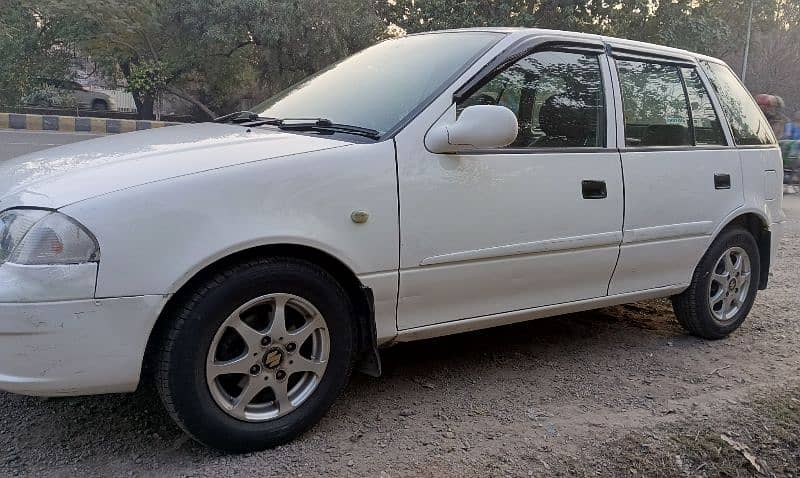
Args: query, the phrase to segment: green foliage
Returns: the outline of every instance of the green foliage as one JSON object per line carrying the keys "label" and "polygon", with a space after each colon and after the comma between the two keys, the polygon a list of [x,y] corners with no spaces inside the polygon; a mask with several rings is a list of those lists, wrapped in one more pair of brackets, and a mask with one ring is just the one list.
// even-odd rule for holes
{"label": "green foliage", "polygon": [[411,33],[449,28],[497,26],[553,28],[589,32],[666,44],[679,47],[696,49],[715,45],[727,37],[729,31],[724,23],[718,21],[714,8],[725,0],[674,0],[664,1],[642,0],[622,0],[611,2],[576,0],[397,0],[390,3],[383,0],[375,0],[376,7],[387,24],[394,24]]}
{"label": "green foliage", "polygon": [[80,33],[74,37],[75,43],[97,61],[108,77],[116,78],[132,92],[140,109],[162,91],[172,92],[192,102],[212,117],[213,111],[236,108],[239,99],[248,97],[256,102],[329,64],[374,42],[382,32],[382,25],[368,2],[357,0],[210,0],[202,2],[189,2],[178,0],[74,0],[68,3],[57,0],[41,0],[44,9],[81,26]]}
{"label": "green foliage", "polygon": [[128,74],[126,89],[132,93],[140,95],[155,95],[165,90],[170,77],[165,63],[160,61],[146,60],[139,63],[131,65],[129,76]]}
{"label": "green foliage", "polygon": [[[739,64],[750,0],[257,0],[13,0],[0,0],[0,102],[14,103],[35,89],[37,77],[67,78],[72,56],[90,57],[107,78],[132,92],[140,110],[149,115],[154,99],[163,92],[176,93],[210,116],[257,102],[312,73],[399,30],[410,33],[449,28],[492,26],[540,27],[591,32],[664,44],[712,54]],[[799,64],[800,4],[797,0],[757,0],[755,12],[754,53],[773,56],[778,44],[781,59],[777,67],[762,57],[761,70],[769,69],[772,81],[756,82],[772,89],[777,81],[786,82],[788,65]]]}
{"label": "green foliage", "polygon": [[533,27],[571,29],[578,29],[591,23],[591,13],[586,1],[576,0],[398,0],[391,2],[376,0],[375,5],[386,23],[397,25],[409,33],[413,33],[451,28],[507,26],[512,27]]}
{"label": "green foliage", "polygon": [[21,98],[21,103],[27,105],[51,107],[55,106],[67,108],[74,108],[77,104],[77,100],[75,96],[72,92],[54,87],[49,85],[40,85]]}
{"label": "green foliage", "polygon": [[72,52],[66,39],[75,30],[64,18],[47,16],[19,0],[0,0],[0,69],[0,104],[14,105],[18,103],[23,96],[32,92],[41,78],[67,78],[69,74],[69,66]]}
{"label": "green foliage", "polygon": [[204,2],[177,2],[170,8],[173,25],[177,32],[175,40],[188,42],[183,54],[197,55],[190,60],[192,81],[206,86],[196,93],[216,108],[231,109],[234,105],[225,100],[238,92],[241,97],[248,97],[257,102],[328,65],[375,42],[382,30],[382,25],[368,3],[358,0],[303,0],[281,1],[245,0],[234,2],[226,0],[211,0]]}

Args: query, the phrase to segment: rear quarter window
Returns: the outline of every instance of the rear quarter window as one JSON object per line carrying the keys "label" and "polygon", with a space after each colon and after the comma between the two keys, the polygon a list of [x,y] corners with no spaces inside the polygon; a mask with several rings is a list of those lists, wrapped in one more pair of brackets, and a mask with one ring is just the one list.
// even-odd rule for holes
{"label": "rear quarter window", "polygon": [[735,142],[739,146],[756,145],[768,145],[777,143],[771,127],[756,104],[752,96],[728,67],[724,65],[705,61],[701,61],[703,66],[716,93],[725,116],[731,128]]}

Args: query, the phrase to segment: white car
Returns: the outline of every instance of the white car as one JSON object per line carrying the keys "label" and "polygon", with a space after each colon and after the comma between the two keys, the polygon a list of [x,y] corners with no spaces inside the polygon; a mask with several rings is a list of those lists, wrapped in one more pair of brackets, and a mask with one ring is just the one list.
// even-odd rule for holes
{"label": "white car", "polygon": [[75,81],[51,79],[40,79],[43,88],[22,100],[23,103],[44,107],[77,107],[83,109],[89,109],[100,112],[117,110],[117,104],[111,96],[102,92],[90,90]]}
{"label": "white car", "polygon": [[684,51],[630,41],[558,31],[494,28],[437,32],[387,40],[342,61],[253,109],[210,123],[172,127],[103,138],[20,157],[0,165],[0,389],[22,394],[53,396],[133,391],[146,375],[154,378],[169,414],[195,439],[214,448],[238,452],[285,444],[318,421],[346,385],[353,369],[380,374],[379,347],[650,298],[671,297],[679,321],[689,332],[708,339],[724,338],[741,324],[767,280],[782,230],[781,158],[770,126],[736,76],[722,61]]}

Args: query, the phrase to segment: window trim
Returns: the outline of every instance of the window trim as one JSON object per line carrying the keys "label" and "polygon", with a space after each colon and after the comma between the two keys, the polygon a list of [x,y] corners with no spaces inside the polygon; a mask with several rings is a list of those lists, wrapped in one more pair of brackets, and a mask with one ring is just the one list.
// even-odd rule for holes
{"label": "window trim", "polygon": [[604,121],[604,146],[594,147],[539,148],[531,147],[472,149],[449,154],[468,155],[505,154],[607,153],[619,150],[615,144],[617,136],[616,109],[612,101],[614,93],[613,80],[607,59],[605,44],[601,41],[556,39],[544,39],[540,36],[535,35],[520,39],[502,52],[454,91],[451,106],[454,107],[515,63],[530,55],[540,52],[562,52],[595,55],[598,62],[605,115]]}
{"label": "window trim", "polygon": [[674,151],[678,152],[681,151],[710,151],[719,150],[719,151],[736,149],[728,145],[727,146],[719,145],[698,145],[696,146],[643,146],[645,147],[636,146],[622,149],[621,151],[626,153],[639,152],[649,152],[661,151],[665,152]]}
{"label": "window trim", "polygon": [[438,153],[441,154],[455,154],[460,156],[477,155],[502,155],[506,154],[513,155],[526,154],[524,155],[541,154],[564,154],[587,153],[617,153],[617,148],[601,147],[567,147],[563,148],[553,147],[529,148],[518,148],[506,147],[504,148],[476,149],[465,150],[454,153]]}
{"label": "window trim", "polygon": [[627,61],[647,62],[664,65],[690,67],[697,67],[696,63],[683,59],[676,58],[665,55],[661,55],[653,53],[649,53],[639,52],[635,50],[621,50],[618,48],[610,48],[611,56],[616,59]]}
{"label": "window trim", "polygon": [[453,102],[458,103],[470,96],[496,76],[520,60],[537,52],[546,51],[577,53],[591,53],[600,55],[605,52],[601,42],[597,44],[583,41],[549,40],[531,45],[538,37],[526,37],[511,46],[489,62],[471,78],[453,92]]}
{"label": "window trim", "polygon": [[697,147],[696,135],[694,123],[694,118],[688,90],[683,72],[683,67],[677,65],[676,70],[680,81],[684,95],[685,102],[688,115],[688,125],[690,132],[690,136],[691,146]]}

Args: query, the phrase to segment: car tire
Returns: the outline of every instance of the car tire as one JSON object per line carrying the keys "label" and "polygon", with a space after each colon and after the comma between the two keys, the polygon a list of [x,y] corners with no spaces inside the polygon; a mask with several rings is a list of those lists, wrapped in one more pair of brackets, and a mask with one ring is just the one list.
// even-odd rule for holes
{"label": "car tire", "polygon": [[685,329],[694,335],[707,339],[720,339],[726,337],[740,326],[748,314],[755,300],[760,277],[760,259],[758,246],[751,233],[743,228],[734,227],[725,230],[715,239],[694,271],[690,286],[682,293],[672,297],[673,308],[678,321]]}
{"label": "car tire", "polygon": [[[240,453],[266,449],[288,442],[307,430],[320,420],[347,384],[353,370],[356,344],[356,331],[351,304],[344,290],[330,274],[312,263],[292,258],[264,258],[232,266],[194,285],[191,292],[172,308],[171,320],[163,330],[155,373],[156,385],[166,409],[179,426],[200,443],[219,450]],[[237,372],[211,378],[218,365]],[[294,336],[304,343],[291,344]],[[257,396],[249,392],[257,388],[261,390]],[[259,345],[253,345],[258,337],[262,337]],[[238,351],[244,342],[246,352]],[[292,322],[299,324],[292,331]]]}

